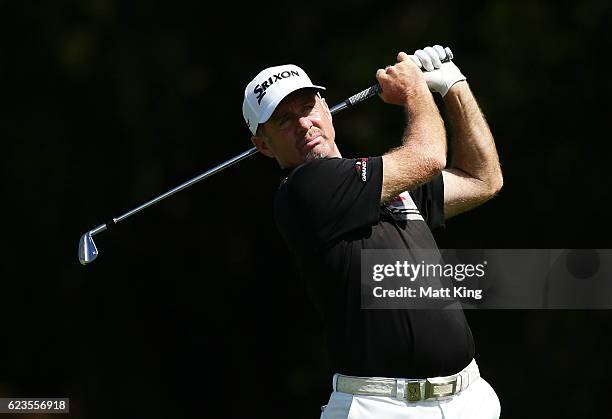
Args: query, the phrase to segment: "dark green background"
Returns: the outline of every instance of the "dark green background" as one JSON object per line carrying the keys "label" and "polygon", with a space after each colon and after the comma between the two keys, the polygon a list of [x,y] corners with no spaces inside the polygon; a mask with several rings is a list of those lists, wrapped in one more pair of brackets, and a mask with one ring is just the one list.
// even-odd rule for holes
{"label": "dark green background", "polygon": [[[504,1],[474,2],[266,2],[257,4],[96,0],[0,1],[0,48],[3,205],[1,295],[0,396],[70,396],[74,418],[134,417],[280,417],[316,418],[331,389],[318,319],[297,282],[289,256],[272,222],[272,198],[281,174],[273,161],[258,155],[175,196],[95,238],[102,255],[93,265],[81,267],[76,256],[78,238],[86,231],[195,176],[252,146],[241,113],[243,87],[262,67],[290,62],[304,67],[314,81],[328,87],[327,100],[334,104],[373,83],[376,69],[394,62],[396,54],[436,43],[451,46],[492,127],[504,171],[505,187],[495,200],[449,222],[446,230],[437,234],[440,248],[611,248],[608,219],[610,205],[608,103],[611,91],[608,68],[610,8],[606,1],[531,3]],[[482,373],[498,392],[504,417],[609,418],[604,395],[609,391],[610,311],[468,311]],[[345,157],[381,154],[398,144],[403,127],[403,111],[374,99],[335,117],[338,144]]]}

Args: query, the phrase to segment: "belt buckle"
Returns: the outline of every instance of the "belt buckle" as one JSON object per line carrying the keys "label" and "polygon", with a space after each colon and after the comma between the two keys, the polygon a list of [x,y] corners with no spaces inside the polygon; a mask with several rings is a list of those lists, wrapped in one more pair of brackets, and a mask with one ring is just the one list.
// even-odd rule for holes
{"label": "belt buckle", "polygon": [[457,377],[450,379],[426,379],[425,386],[425,396],[424,400],[433,399],[439,399],[445,397],[451,396],[455,393],[457,385]]}
{"label": "belt buckle", "polygon": [[417,380],[413,380],[415,381],[408,381],[406,386],[407,392],[407,398],[409,402],[417,402],[421,400],[421,386],[419,381]]}

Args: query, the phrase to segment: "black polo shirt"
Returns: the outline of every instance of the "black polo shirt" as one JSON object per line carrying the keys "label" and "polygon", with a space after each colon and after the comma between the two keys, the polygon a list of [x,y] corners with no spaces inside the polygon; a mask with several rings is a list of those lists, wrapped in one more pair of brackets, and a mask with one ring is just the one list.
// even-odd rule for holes
{"label": "black polo shirt", "polygon": [[474,356],[474,344],[471,332],[462,310],[373,310],[361,309],[361,249],[437,249],[430,229],[444,225],[442,175],[408,193],[404,193],[387,205],[380,205],[382,183],[382,156],[357,159],[330,158],[314,160],[286,172],[276,195],[274,207],[276,224],[295,259],[299,271],[314,303],[324,320],[332,371],[347,375],[413,378],[443,376],[455,373],[467,366]]}

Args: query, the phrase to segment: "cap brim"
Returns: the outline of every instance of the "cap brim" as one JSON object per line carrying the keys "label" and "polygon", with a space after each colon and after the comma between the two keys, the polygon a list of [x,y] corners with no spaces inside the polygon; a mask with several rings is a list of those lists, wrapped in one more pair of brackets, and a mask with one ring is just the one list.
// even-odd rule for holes
{"label": "cap brim", "polygon": [[296,91],[301,89],[305,89],[309,88],[317,90],[326,90],[326,88],[321,86],[313,85],[307,85],[305,86],[299,86],[292,88],[288,89],[282,97],[277,98],[269,103],[267,108],[265,110],[260,116],[259,124],[267,122],[274,112],[279,103],[286,97],[290,94]]}

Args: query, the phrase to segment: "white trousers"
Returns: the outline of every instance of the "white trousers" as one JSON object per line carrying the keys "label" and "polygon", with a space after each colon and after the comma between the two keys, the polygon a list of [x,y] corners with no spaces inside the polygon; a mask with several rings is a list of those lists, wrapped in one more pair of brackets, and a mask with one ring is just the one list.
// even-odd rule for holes
{"label": "white trousers", "polygon": [[355,395],[333,391],[328,402],[321,415],[321,419],[423,419],[498,419],[501,411],[499,400],[493,388],[482,378],[478,378],[463,391],[447,399],[415,402],[410,402],[390,397]]}

